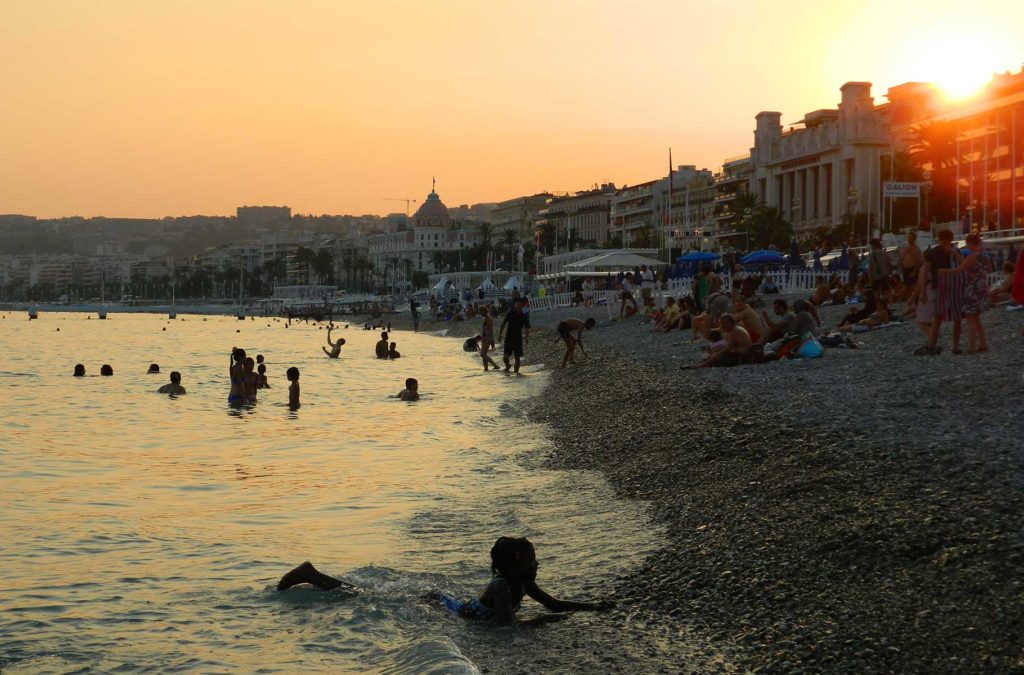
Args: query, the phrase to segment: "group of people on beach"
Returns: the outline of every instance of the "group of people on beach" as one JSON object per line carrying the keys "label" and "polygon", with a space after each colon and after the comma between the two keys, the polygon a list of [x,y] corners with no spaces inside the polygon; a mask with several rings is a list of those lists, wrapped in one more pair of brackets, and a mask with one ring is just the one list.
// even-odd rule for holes
{"label": "group of people on beach", "polygon": [[[237,406],[256,403],[257,399],[257,390],[270,388],[266,372],[266,366],[263,354],[258,354],[255,359],[247,355],[244,349],[233,346],[229,363],[230,390],[228,396],[228,405]],[[295,367],[289,367],[286,372],[286,377],[290,384],[289,388],[288,407],[294,410],[300,407],[299,369]]]}

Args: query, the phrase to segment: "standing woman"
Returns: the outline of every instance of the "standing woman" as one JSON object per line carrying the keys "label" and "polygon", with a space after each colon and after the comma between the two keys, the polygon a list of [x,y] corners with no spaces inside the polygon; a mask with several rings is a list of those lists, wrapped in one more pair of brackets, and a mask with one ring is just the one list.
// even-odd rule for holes
{"label": "standing woman", "polygon": [[492,367],[494,371],[499,371],[499,365],[488,355],[488,351],[496,347],[493,332],[493,318],[491,314],[491,308],[485,304],[481,309],[481,313],[483,317],[480,345],[480,352],[485,372],[488,372],[488,364]]}
{"label": "standing woman", "polygon": [[963,293],[961,310],[967,322],[968,334],[968,353],[988,352],[987,337],[983,325],[980,320],[980,314],[988,308],[988,287],[987,276],[992,270],[992,264],[989,258],[984,252],[980,235],[973,233],[966,237],[966,245],[970,252],[957,269],[956,272],[963,272],[966,276]]}
{"label": "standing woman", "polygon": [[919,271],[922,263],[922,253],[916,242],[917,240],[917,232],[912,230],[907,237],[907,245],[901,250],[900,257],[900,265],[902,276],[902,280],[908,296],[912,293],[912,287],[916,285]]}
{"label": "standing woman", "polygon": [[245,402],[245,371],[244,362],[246,358],[245,349],[233,348],[229,364],[230,390],[228,397],[228,403],[234,405],[239,405]]}

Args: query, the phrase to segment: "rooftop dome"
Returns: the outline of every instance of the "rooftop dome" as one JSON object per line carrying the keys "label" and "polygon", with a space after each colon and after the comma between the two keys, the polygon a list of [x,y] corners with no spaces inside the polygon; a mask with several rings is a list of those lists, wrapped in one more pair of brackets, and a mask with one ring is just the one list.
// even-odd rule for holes
{"label": "rooftop dome", "polygon": [[435,190],[433,190],[428,195],[425,201],[419,208],[414,216],[414,221],[417,226],[430,227],[447,227],[451,222],[451,218],[447,208],[440,199]]}

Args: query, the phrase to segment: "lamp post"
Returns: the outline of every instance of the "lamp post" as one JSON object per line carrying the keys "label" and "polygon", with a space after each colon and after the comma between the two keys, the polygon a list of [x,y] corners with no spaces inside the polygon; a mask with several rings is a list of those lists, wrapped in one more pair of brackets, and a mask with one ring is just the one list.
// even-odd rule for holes
{"label": "lamp post", "polygon": [[[795,230],[799,230],[799,224],[801,213],[800,214],[801,200],[797,197],[793,197],[791,207],[792,207],[791,211],[794,221]],[[794,235],[796,234],[794,231]]]}
{"label": "lamp post", "polygon": [[746,251],[749,252],[750,250],[750,227],[753,213],[752,208],[748,207],[743,210],[743,220],[745,224],[746,230]]}
{"label": "lamp post", "polygon": [[[848,215],[850,219],[851,229],[851,238],[854,234],[855,221],[854,218],[854,211],[859,201],[859,194],[855,187],[850,187],[848,194]],[[864,243],[866,244],[870,238],[869,233]],[[870,229],[870,222],[868,226]]]}
{"label": "lamp post", "polygon": [[[924,179],[921,186],[925,196],[925,205],[924,209],[925,213],[925,218],[929,220],[929,226],[931,231],[931,220],[929,210],[929,203],[928,198],[933,186],[932,173],[930,170],[925,170],[922,175]],[[920,228],[920,222],[918,222],[917,227]]]}

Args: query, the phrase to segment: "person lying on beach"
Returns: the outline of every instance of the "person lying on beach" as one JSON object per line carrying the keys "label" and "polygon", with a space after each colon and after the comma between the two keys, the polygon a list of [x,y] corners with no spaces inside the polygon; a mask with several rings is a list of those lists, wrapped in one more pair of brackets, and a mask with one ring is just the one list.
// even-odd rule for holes
{"label": "person lying on beach", "polygon": [[390,342],[388,350],[388,359],[397,359],[401,357],[401,353],[397,351],[396,342]]}
{"label": "person lying on beach", "polygon": [[[514,624],[525,628],[563,620],[569,616],[566,612],[581,611],[607,611],[615,606],[609,601],[587,602],[560,600],[549,595],[537,585],[536,578],[539,567],[533,545],[527,538],[500,537],[490,550],[492,579],[476,598],[466,601],[441,592],[429,593],[427,598],[438,602],[450,612],[465,619],[494,622],[504,625]],[[516,613],[527,595],[555,613],[542,615],[526,620],[517,620]]]}
{"label": "person lying on beach", "polygon": [[334,327],[329,325],[327,335],[327,345],[331,347],[331,351],[328,351],[327,347],[322,346],[322,349],[329,358],[335,359],[339,358],[342,346],[347,342],[344,338],[340,338],[336,341],[331,341],[331,333]]}
{"label": "person lying on beach", "polygon": [[389,346],[388,337],[388,333],[385,331],[380,333],[381,339],[375,344],[375,354],[377,359],[387,359]]}
{"label": "person lying on beach", "polygon": [[582,333],[586,330],[591,330],[595,324],[595,319],[591,317],[584,321],[574,318],[565,319],[558,324],[556,328],[561,340],[565,341],[566,351],[563,357],[561,367],[565,368],[568,363],[575,363],[574,358],[574,353],[577,345],[583,353],[588,356],[582,344]]}
{"label": "person lying on beach", "polygon": [[840,332],[859,332],[866,329],[876,328],[892,321],[892,314],[887,302],[883,299],[878,299],[875,311],[870,315],[852,324],[847,324],[839,326],[837,330]]}
{"label": "person lying on beach", "polygon": [[289,398],[288,405],[290,409],[295,410],[300,407],[300,388],[299,381],[300,373],[298,368],[294,367],[289,367],[286,372],[286,378],[291,383],[289,387]]}
{"label": "person lying on beach", "polygon": [[270,388],[267,377],[266,372],[266,364],[260,363],[257,367],[257,389],[263,389]]}
{"label": "person lying on beach", "polygon": [[419,400],[418,387],[418,381],[414,378],[407,378],[405,382],[405,388],[396,397],[403,401],[415,401]]}
{"label": "person lying on beach", "polygon": [[877,305],[877,300],[875,292],[868,289],[865,293],[865,303],[863,308],[859,309],[851,309],[848,313],[841,321],[839,325],[840,328],[847,325],[851,325],[869,317],[874,313]]}
{"label": "person lying on beach", "polygon": [[83,364],[76,364],[74,368],[73,377],[84,377],[86,373],[85,368]]}
{"label": "person lying on beach", "polygon": [[170,373],[170,382],[160,387],[157,391],[159,393],[173,395],[185,395],[187,390],[180,384],[181,380],[180,372],[174,371]]}
{"label": "person lying on beach", "polygon": [[691,366],[683,366],[682,369],[714,367],[729,367],[748,362],[750,349],[752,342],[749,334],[743,327],[739,326],[736,320],[732,315],[727,313],[722,316],[720,322],[722,333],[726,343],[724,347],[710,353],[707,358],[698,363]]}

